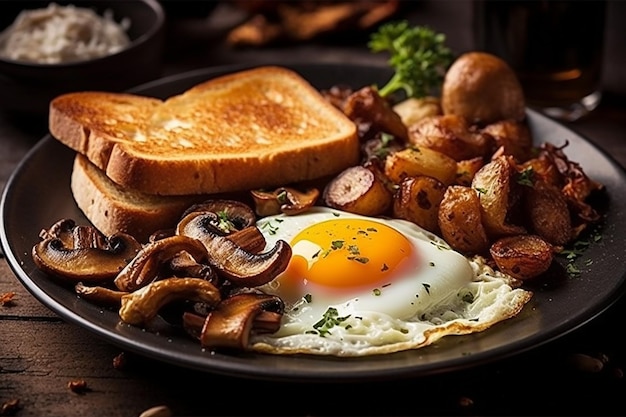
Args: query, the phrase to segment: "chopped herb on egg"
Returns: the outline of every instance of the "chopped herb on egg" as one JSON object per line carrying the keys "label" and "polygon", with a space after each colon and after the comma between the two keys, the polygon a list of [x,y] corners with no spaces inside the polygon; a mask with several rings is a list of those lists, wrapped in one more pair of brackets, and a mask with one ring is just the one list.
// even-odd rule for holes
{"label": "chopped herb on egg", "polygon": [[345,242],[342,240],[336,240],[331,243],[332,250],[333,249],[341,249],[343,246]]}
{"label": "chopped herb on egg", "polygon": [[389,268],[387,264],[383,264],[381,270],[382,271],[387,271]]}
{"label": "chopped herb on egg", "polygon": [[479,187],[475,187],[475,190],[480,193],[483,194],[487,194],[488,190],[485,188]]}
{"label": "chopped herb on egg", "polygon": [[409,332],[409,330],[404,328],[402,328],[401,327],[400,332],[404,334],[408,334]]}
{"label": "chopped herb on egg", "polygon": [[[336,326],[338,326],[350,317],[350,315],[342,317],[339,317],[338,310],[332,307],[329,307],[320,320],[312,326],[318,333],[322,337],[328,334],[331,334],[330,329]],[[310,331],[306,333],[311,333]]]}
{"label": "chopped herb on egg", "polygon": [[374,291],[372,291],[375,296],[380,296],[382,292],[381,291],[380,289],[376,288],[374,289],[372,290]]}
{"label": "chopped herb on egg", "polygon": [[433,245],[436,247],[441,250],[447,250],[450,248],[446,244],[441,242],[432,241],[429,243]]}
{"label": "chopped herb on egg", "polygon": [[312,295],[310,294],[305,294],[303,298],[304,298],[304,300],[308,303],[310,303],[312,299]]}
{"label": "chopped herb on egg", "polygon": [[[276,234],[279,228],[279,224],[283,222],[283,220],[281,219],[275,219],[272,221],[268,221],[261,225],[261,229],[265,229],[268,230],[269,234],[272,235]],[[277,224],[273,224],[272,222],[279,223]]]}
{"label": "chopped herb on egg", "polygon": [[357,256],[348,256],[347,259],[349,260],[353,260],[360,263],[365,264],[369,262],[369,258],[365,257]]}
{"label": "chopped herb on egg", "polygon": [[430,261],[429,264],[429,266],[434,267],[435,265],[436,264],[432,261]]}
{"label": "chopped herb on egg", "polygon": [[350,245],[348,246],[348,250],[351,254],[355,255],[359,255],[360,254],[360,250],[359,250],[358,246],[354,245]]}
{"label": "chopped herb on egg", "polygon": [[389,287],[391,284],[392,283],[387,283],[381,286],[384,288]]}
{"label": "chopped herb on egg", "polygon": [[422,284],[428,294],[430,294],[430,289],[431,285],[427,283],[424,283]]}

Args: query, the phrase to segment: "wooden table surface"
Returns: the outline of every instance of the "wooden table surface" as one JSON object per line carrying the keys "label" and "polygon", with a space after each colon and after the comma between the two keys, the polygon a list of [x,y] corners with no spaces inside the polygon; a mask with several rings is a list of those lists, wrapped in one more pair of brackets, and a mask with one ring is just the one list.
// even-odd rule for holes
{"label": "wooden table surface", "polygon": [[[626,346],[623,335],[626,301],[623,297],[602,314],[581,328],[554,341],[508,359],[453,373],[410,379],[338,385],[260,381],[221,376],[194,371],[125,352],[126,365],[119,370],[112,363],[122,352],[119,348],[96,337],[87,330],[65,322],[37,301],[20,283],[2,257],[0,261],[0,293],[16,292],[12,303],[0,306],[0,407],[18,399],[19,408],[3,412],[23,416],[139,416],[144,410],[164,404],[176,416],[201,415],[505,415],[624,415],[626,411],[626,383],[622,373],[626,363]],[[310,61],[381,63],[380,57],[373,57],[358,45],[313,44],[252,50],[234,51],[224,47],[215,28],[221,22],[214,18],[172,22],[167,45],[164,75],[217,64],[282,59]],[[622,75],[626,69],[626,42],[620,16],[626,16],[624,2],[611,2],[607,34],[604,99],[598,110],[585,119],[568,125],[604,149],[622,165],[626,167],[626,84]],[[473,48],[467,2],[449,1],[423,1],[410,16],[413,22],[429,25],[448,34],[449,42],[457,52]],[[46,134],[45,124],[24,123],[0,114],[0,189],[5,185],[17,164],[34,144]],[[580,354],[603,359],[603,368],[593,372],[571,361]],[[85,380],[90,390],[81,395],[68,390],[68,381]]]}

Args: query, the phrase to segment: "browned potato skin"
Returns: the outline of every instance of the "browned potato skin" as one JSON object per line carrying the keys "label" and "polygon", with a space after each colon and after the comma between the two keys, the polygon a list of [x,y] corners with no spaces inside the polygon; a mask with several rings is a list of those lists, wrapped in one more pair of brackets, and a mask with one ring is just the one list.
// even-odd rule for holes
{"label": "browned potato skin", "polygon": [[553,260],[554,254],[552,246],[540,237],[536,235],[518,235],[501,238],[490,246],[490,253],[499,270],[515,278],[522,280],[526,280],[534,278],[544,273],[550,266]]}
{"label": "browned potato skin", "polygon": [[470,123],[484,125],[507,119],[522,121],[525,117],[525,98],[522,88],[516,75],[507,63],[492,54],[481,52],[468,52],[456,59],[447,71],[443,82],[441,103],[444,114],[454,114],[462,116]]}
{"label": "browned potato skin", "polygon": [[521,196],[521,191],[518,192],[518,185],[515,180],[516,169],[513,162],[506,156],[500,156],[483,166],[476,174],[472,182],[472,187],[480,193],[480,201],[483,223],[488,236],[493,239],[508,235],[513,235],[527,233],[522,226],[508,223],[508,218],[510,212]]}
{"label": "browned potato skin", "polygon": [[456,179],[457,165],[455,160],[440,152],[424,147],[410,147],[387,156],[384,167],[384,173],[393,183],[398,184],[406,177],[424,175],[433,177],[440,181],[445,185],[449,185],[454,183]]}
{"label": "browned potato skin", "polygon": [[439,181],[431,177],[425,176],[407,177],[400,184],[394,195],[392,213],[393,217],[408,220],[433,233],[439,234],[438,215],[440,205],[447,187]]}
{"label": "browned potato skin", "polygon": [[449,114],[450,115],[433,116],[425,118],[414,124],[409,127],[409,142],[414,145],[420,147],[425,147],[436,150],[458,161],[479,157],[485,158],[491,155],[493,151],[493,140],[491,136],[472,130],[466,119],[459,115]]}
{"label": "browned potato skin", "polygon": [[485,165],[485,160],[481,157],[476,157],[471,159],[459,161],[457,163],[457,174],[456,185],[471,186],[472,181],[476,173]]}
{"label": "browned potato skin", "polygon": [[393,195],[387,186],[385,179],[378,175],[375,171],[374,166],[370,168],[363,166],[353,166],[345,170],[332,180],[325,188],[323,194],[323,200],[327,206],[353,213],[369,216],[378,216],[388,211],[392,205]]}
{"label": "browned potato skin", "polygon": [[438,222],[442,237],[445,239],[452,248],[464,254],[481,254],[486,253],[489,247],[489,241],[482,224],[480,200],[477,193],[473,188],[454,185],[447,188],[439,208],[438,218]]}
{"label": "browned potato skin", "polygon": [[503,153],[514,157],[517,162],[524,162],[530,158],[532,150],[532,137],[528,126],[525,121],[521,122],[509,119],[492,123],[483,128],[482,132],[492,137],[495,143],[495,147],[502,148]]}
{"label": "browned potato skin", "polygon": [[532,231],[554,246],[563,246],[569,242],[573,236],[573,231],[571,218],[566,198],[559,188],[543,181],[536,181],[532,187],[524,187],[524,201],[525,211],[529,216],[529,220]]}

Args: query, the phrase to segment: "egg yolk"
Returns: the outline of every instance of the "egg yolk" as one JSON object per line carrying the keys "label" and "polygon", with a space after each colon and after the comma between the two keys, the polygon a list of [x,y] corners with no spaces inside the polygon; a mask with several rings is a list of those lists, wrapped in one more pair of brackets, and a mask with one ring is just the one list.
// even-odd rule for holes
{"label": "egg yolk", "polygon": [[364,219],[332,219],[307,227],[297,234],[290,243],[292,247],[292,259],[282,278],[295,283],[310,282],[323,286],[340,289],[366,286],[383,286],[390,282],[395,272],[404,267],[414,255],[412,245],[408,239],[395,229],[380,223]]}

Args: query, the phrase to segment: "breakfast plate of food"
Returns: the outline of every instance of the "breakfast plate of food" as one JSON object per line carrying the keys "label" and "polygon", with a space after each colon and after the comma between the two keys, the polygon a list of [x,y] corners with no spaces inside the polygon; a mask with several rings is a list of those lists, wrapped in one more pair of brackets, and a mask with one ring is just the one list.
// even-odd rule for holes
{"label": "breakfast plate of food", "polygon": [[[443,90],[441,101],[421,100],[419,121],[401,122],[414,114],[398,106],[393,113],[375,91],[394,75],[388,67],[344,64],[283,63],[263,66],[245,65],[201,69],[145,84],[124,95],[88,92],[64,94],[51,104],[50,133],[30,151],[10,178],[2,197],[2,247],[17,278],[40,302],[65,319],[126,350],[182,366],[213,373],[260,379],[312,381],[338,381],[398,378],[449,372],[516,355],[559,338],[597,317],[623,294],[626,277],[621,248],[626,244],[626,202],[613,197],[626,192],[626,175],[620,165],[590,140],[517,102],[498,104],[496,113],[475,103],[464,108],[459,85],[451,99]],[[430,133],[466,126],[453,117],[473,111],[466,147],[437,148]],[[436,202],[434,224],[431,210],[409,210],[401,201]],[[213,135],[224,142],[204,144],[188,165],[184,160],[203,138]],[[543,183],[559,175],[569,178],[565,194]],[[524,140],[511,143],[501,132],[528,127]],[[212,105],[214,110],[197,126],[194,121]],[[425,156],[437,163],[406,165]],[[505,119],[516,124],[494,127]]]}

